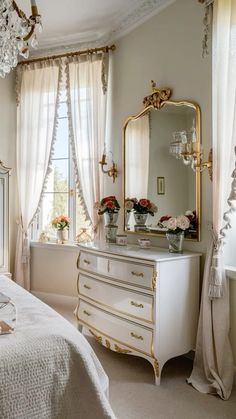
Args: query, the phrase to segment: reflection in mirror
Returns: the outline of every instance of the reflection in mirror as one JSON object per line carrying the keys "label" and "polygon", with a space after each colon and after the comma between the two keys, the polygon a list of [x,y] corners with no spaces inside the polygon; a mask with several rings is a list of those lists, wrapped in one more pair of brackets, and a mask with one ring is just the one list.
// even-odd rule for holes
{"label": "reflection in mirror", "polygon": [[157,206],[159,210],[152,216],[149,211],[146,221],[140,224],[135,218],[135,211],[126,211],[125,222],[125,231],[159,234],[166,234],[167,216],[177,216],[186,213],[190,219],[191,226],[187,237],[194,239],[199,239],[199,202],[200,174],[194,172],[191,168],[191,161],[188,157],[189,148],[199,150],[200,145],[199,122],[200,115],[199,108],[191,103],[166,101],[162,107],[157,110],[150,106],[135,117],[129,118],[124,128],[124,153],[125,177],[124,181],[125,199],[130,198],[139,200],[144,198]]}

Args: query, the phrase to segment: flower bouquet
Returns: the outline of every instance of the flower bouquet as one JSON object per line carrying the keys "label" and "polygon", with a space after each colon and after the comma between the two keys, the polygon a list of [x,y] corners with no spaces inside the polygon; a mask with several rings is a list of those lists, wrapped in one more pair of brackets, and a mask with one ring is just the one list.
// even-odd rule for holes
{"label": "flower bouquet", "polygon": [[170,218],[167,223],[167,227],[168,231],[167,230],[166,236],[169,242],[169,252],[174,253],[182,253],[183,249],[183,245],[184,235],[188,230],[190,225],[190,221],[189,220],[186,216],[182,215],[179,216]]}
{"label": "flower bouquet", "polygon": [[94,206],[98,211],[98,214],[101,215],[107,212],[110,213],[118,213],[119,209],[120,211],[120,206],[115,196],[110,196],[103,198],[100,202],[96,202]]}
{"label": "flower bouquet", "polygon": [[140,214],[149,214],[153,216],[154,216],[154,213],[156,213],[158,209],[156,205],[154,203],[147,199],[143,198],[139,200],[138,200],[135,198],[132,199],[133,203],[133,209],[135,213]]}
{"label": "flower bouquet", "polygon": [[118,214],[120,209],[120,206],[115,196],[109,196],[104,198],[99,202],[95,202],[95,207],[98,211],[99,216],[104,214],[105,221],[106,241],[110,243],[115,243],[116,241],[116,236],[117,228],[118,228],[116,224],[118,218]]}
{"label": "flower bouquet", "polygon": [[59,215],[54,218],[51,223],[52,223],[52,225],[57,231],[57,242],[60,244],[64,244],[64,243],[66,240],[66,232],[69,228],[70,220],[67,216],[63,215]]}
{"label": "flower bouquet", "polygon": [[51,223],[52,223],[52,226],[58,230],[70,229],[69,228],[70,220],[67,216],[63,215],[59,215],[54,218]]}

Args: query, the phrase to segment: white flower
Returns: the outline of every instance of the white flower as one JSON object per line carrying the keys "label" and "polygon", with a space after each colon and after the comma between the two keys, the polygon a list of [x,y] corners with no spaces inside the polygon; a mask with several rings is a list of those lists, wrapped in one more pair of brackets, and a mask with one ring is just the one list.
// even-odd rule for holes
{"label": "white flower", "polygon": [[167,224],[167,228],[170,230],[174,230],[173,231],[177,228],[177,219],[173,217],[169,219]]}
{"label": "white flower", "polygon": [[129,211],[131,211],[133,209],[134,203],[130,200],[129,200],[125,202],[125,209]]}
{"label": "white flower", "polygon": [[185,213],[185,216],[189,216],[194,217],[194,215],[192,211],[191,210],[187,210]]}
{"label": "white flower", "polygon": [[176,226],[183,230],[187,230],[185,229],[189,228],[190,222],[188,218],[186,216],[182,215],[180,216],[178,216],[176,220]]}

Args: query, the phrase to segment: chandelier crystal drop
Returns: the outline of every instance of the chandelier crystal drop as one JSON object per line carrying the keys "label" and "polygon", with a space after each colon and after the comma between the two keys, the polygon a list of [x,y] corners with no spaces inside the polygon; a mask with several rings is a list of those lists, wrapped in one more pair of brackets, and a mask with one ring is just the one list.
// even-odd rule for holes
{"label": "chandelier crystal drop", "polygon": [[32,48],[37,48],[38,43],[35,31],[38,29],[40,33],[42,30],[41,17],[38,12],[35,0],[31,0],[31,6],[32,14],[28,19],[23,11],[19,9],[19,8],[14,0],[1,0],[0,3],[0,76],[3,77],[10,72],[13,68],[17,66],[19,54],[25,58],[28,58],[29,54],[29,41]]}

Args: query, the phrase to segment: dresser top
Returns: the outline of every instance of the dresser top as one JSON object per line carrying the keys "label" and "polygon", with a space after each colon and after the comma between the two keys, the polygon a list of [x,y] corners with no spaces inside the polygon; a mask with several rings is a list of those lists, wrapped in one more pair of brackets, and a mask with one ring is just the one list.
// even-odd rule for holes
{"label": "dresser top", "polygon": [[79,243],[78,245],[81,249],[88,250],[92,250],[119,256],[130,257],[138,259],[148,260],[158,262],[163,261],[184,259],[194,257],[200,257],[201,253],[186,251],[182,253],[171,253],[166,249],[158,247],[150,247],[149,249],[145,249],[141,248],[137,245],[130,245],[122,246],[114,244],[109,244],[105,242],[99,241],[100,242]]}

